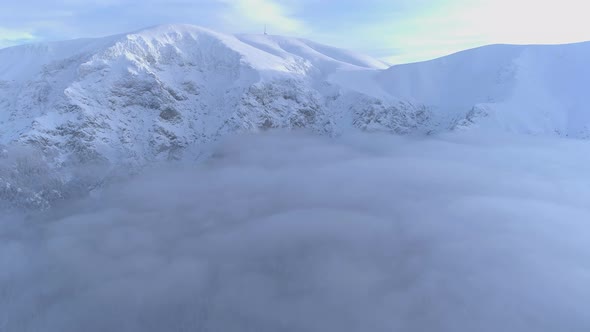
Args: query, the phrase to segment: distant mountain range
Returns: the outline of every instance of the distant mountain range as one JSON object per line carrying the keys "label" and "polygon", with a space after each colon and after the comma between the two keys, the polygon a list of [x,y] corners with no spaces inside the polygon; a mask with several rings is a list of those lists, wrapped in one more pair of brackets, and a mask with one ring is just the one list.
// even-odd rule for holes
{"label": "distant mountain range", "polygon": [[495,45],[471,50],[427,62],[388,67],[382,62],[367,56],[301,39],[266,35],[229,35],[190,25],[166,25],[109,37],[17,46],[0,50],[0,145],[23,144],[40,150],[53,165],[65,166],[98,161],[113,165],[141,166],[153,160],[180,159],[189,151],[223,136],[235,133],[260,131],[275,128],[304,128],[325,135],[335,136],[352,130],[383,131],[401,134],[442,132],[452,130],[484,130],[590,138],[590,110],[588,105],[590,82],[590,43],[550,46],[521,46]]}

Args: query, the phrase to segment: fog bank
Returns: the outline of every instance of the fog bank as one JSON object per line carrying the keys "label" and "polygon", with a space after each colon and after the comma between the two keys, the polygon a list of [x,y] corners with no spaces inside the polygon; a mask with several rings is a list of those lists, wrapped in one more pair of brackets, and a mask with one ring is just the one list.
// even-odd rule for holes
{"label": "fog bank", "polygon": [[161,166],[105,190],[91,198],[27,216],[3,215],[0,219],[0,331],[145,331],[450,331],[590,331],[590,244],[590,172],[590,142],[524,137],[459,136],[419,139],[366,134],[333,139],[278,133],[232,138],[216,146],[212,158],[200,164]]}

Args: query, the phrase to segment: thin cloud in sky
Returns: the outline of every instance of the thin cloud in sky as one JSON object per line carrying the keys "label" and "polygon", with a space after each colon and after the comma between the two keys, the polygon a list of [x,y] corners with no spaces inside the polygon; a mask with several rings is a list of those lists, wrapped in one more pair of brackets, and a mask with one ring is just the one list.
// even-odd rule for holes
{"label": "thin cloud in sky", "polygon": [[35,39],[35,36],[31,32],[22,30],[11,29],[0,27],[0,47],[3,47],[30,41]]}
{"label": "thin cloud in sky", "polygon": [[471,26],[485,38],[495,40],[505,40],[515,43],[559,43],[577,41],[589,38],[587,12],[588,0],[571,0],[549,1],[527,0],[512,1],[508,0],[482,1],[484,0],[471,1],[461,0],[466,3],[475,2],[462,11],[458,11],[458,16],[462,18],[466,26]]}
{"label": "thin cloud in sky", "polygon": [[292,9],[285,5],[279,2],[268,0],[217,0],[229,6],[230,10],[222,15],[227,23],[232,26],[251,26],[252,24],[260,26],[266,24],[272,27],[277,33],[301,33],[309,29],[303,21],[292,16]]}
{"label": "thin cloud in sky", "polygon": [[436,5],[422,7],[411,15],[401,16],[391,13],[392,20],[383,20],[372,22],[365,27],[363,36],[379,36],[370,39],[373,44],[380,43],[386,47],[395,47],[405,52],[388,58],[390,62],[398,63],[429,59],[473,47],[496,43],[517,44],[552,44],[569,43],[590,40],[590,25],[587,20],[587,1],[581,0],[543,1],[531,0],[447,0],[438,1]]}
{"label": "thin cloud in sky", "polygon": [[587,0],[540,1],[536,0],[373,0],[358,1],[348,0],[335,1],[289,0],[145,0],[140,3],[136,0],[104,0],[92,2],[77,0],[57,0],[50,3],[44,0],[0,1],[0,47],[27,42],[101,36],[137,30],[149,26],[170,23],[186,23],[199,25],[230,33],[261,33],[264,25],[268,25],[270,33],[297,36],[340,47],[355,50],[381,58],[391,63],[410,62],[429,59],[473,47],[496,43],[527,44],[567,43],[590,40],[590,31],[586,16]]}

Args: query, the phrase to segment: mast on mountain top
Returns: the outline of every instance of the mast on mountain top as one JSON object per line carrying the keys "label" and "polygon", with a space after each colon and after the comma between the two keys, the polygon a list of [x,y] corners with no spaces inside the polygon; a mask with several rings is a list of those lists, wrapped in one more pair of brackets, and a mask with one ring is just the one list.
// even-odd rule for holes
{"label": "mast on mountain top", "polygon": [[267,35],[267,26],[265,23],[264,28],[264,35]]}

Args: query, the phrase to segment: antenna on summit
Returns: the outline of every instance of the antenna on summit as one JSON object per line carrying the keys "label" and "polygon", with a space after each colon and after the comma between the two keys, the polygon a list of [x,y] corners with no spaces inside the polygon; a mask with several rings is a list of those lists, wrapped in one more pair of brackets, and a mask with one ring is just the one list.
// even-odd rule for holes
{"label": "antenna on summit", "polygon": [[267,26],[265,23],[264,28],[264,35],[268,35],[267,32]]}

